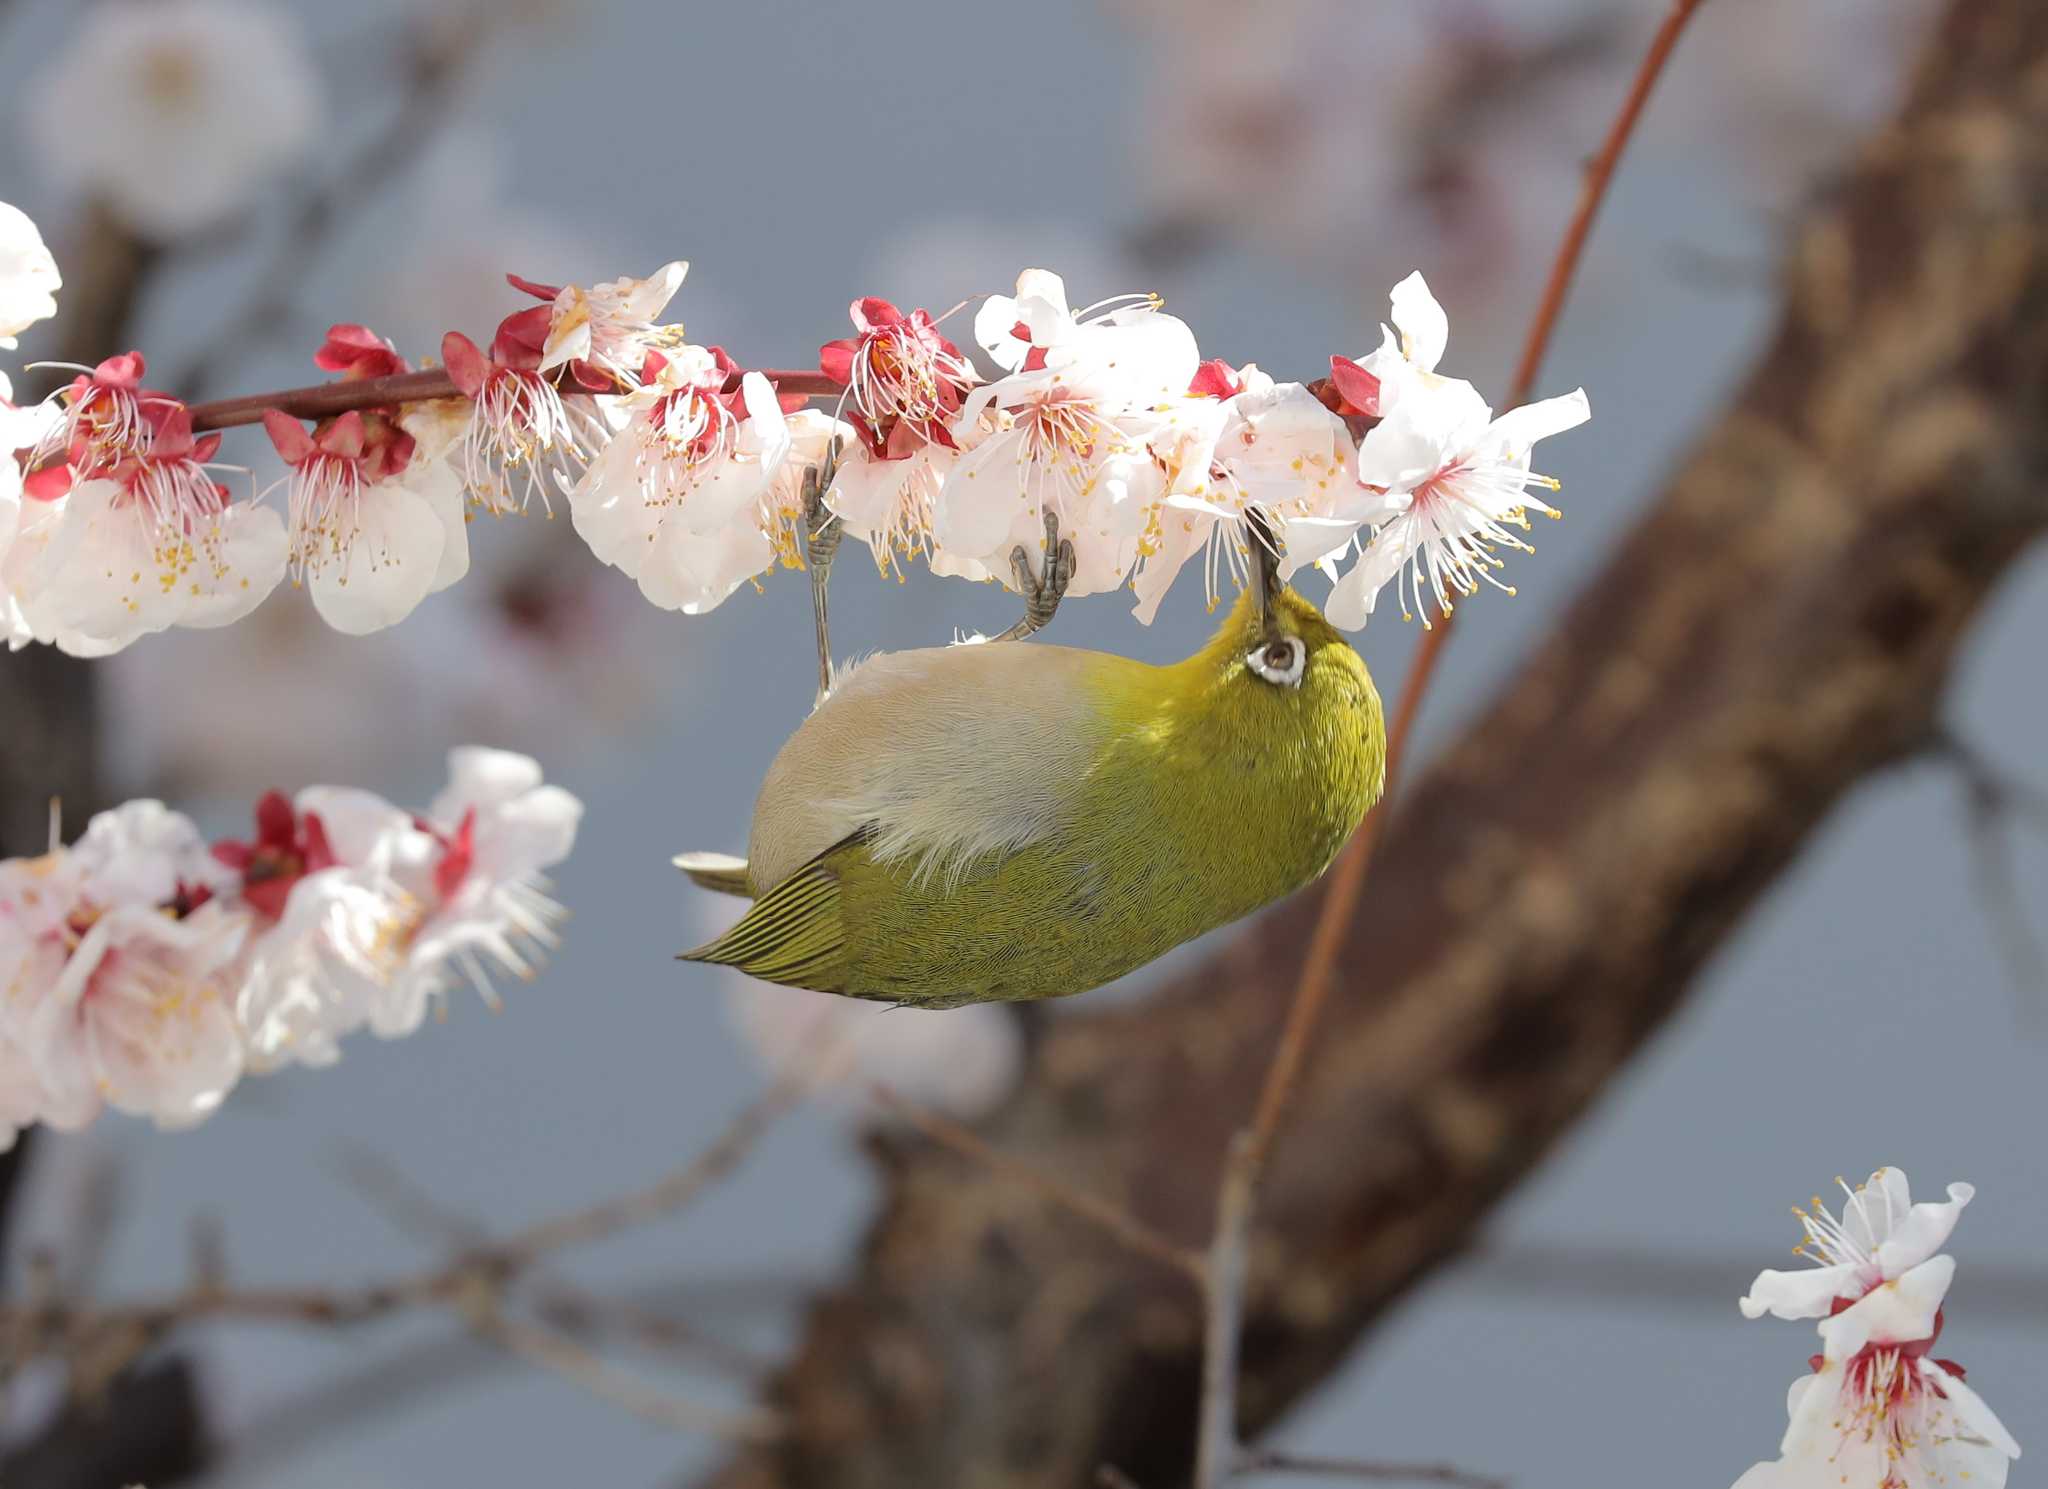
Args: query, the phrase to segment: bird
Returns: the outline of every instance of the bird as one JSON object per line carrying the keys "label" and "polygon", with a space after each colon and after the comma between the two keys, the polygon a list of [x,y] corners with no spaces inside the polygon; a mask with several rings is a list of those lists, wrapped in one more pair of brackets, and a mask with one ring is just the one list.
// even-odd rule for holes
{"label": "bird", "polygon": [[1021,638],[1049,621],[1071,567],[1071,550],[1049,520],[1046,572],[1033,581],[1021,550],[1014,560],[1029,608],[1017,639],[881,653],[827,678],[831,690],[772,760],[754,810],[747,858],[689,852],[674,861],[699,886],[753,900],[732,929],[681,959],[734,967],[769,982],[924,1009],[1061,997],[1095,988],[1307,885],[1327,868],[1384,789],[1386,742],[1382,704],[1363,659],[1308,600],[1278,580],[1269,528],[1255,521],[1250,582],[1199,652],[1167,666]]}

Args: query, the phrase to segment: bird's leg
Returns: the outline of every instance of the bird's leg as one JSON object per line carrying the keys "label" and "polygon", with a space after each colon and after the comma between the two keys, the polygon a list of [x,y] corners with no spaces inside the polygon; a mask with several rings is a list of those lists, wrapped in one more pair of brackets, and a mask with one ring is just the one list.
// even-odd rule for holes
{"label": "bird's leg", "polygon": [[803,526],[805,563],[809,568],[819,669],[817,703],[822,704],[832,689],[834,677],[829,635],[827,589],[830,569],[843,535],[843,527],[825,506],[824,493],[829,489],[839,454],[838,440],[833,440],[822,463],[805,469],[801,487],[801,519]]}
{"label": "bird's leg", "polygon": [[1051,621],[1072,579],[1076,562],[1073,542],[1060,536],[1057,514],[1048,507],[1044,514],[1046,536],[1041,574],[1034,575],[1027,550],[1020,544],[1013,549],[1011,560],[1014,580],[1025,599],[1025,616],[992,640],[998,641],[1021,640],[1041,629]]}

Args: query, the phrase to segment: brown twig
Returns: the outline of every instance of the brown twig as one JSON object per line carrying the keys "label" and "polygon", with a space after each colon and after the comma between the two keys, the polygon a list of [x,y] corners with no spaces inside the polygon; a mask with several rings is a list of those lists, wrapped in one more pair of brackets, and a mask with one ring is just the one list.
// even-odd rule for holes
{"label": "brown twig", "polygon": [[1382,1482],[1427,1483],[1455,1486],[1459,1489],[1506,1489],[1506,1479],[1474,1474],[1447,1464],[1394,1463],[1330,1458],[1254,1449],[1240,1456],[1236,1470],[1239,1475],[1288,1474]]}
{"label": "brown twig", "polygon": [[0,1307],[0,1380],[10,1378],[27,1360],[53,1353],[103,1369],[108,1360],[127,1361],[178,1327],[212,1319],[345,1327],[417,1307],[472,1309],[479,1294],[494,1296],[535,1269],[543,1259],[566,1247],[591,1243],[674,1213],[734,1168],[772,1124],[799,1103],[807,1087],[808,1071],[783,1079],[738,1113],[710,1145],[665,1179],[638,1192],[527,1227],[500,1243],[465,1247],[441,1265],[387,1280],[345,1288],[224,1289],[202,1278],[178,1294],[99,1309],[77,1307],[58,1297]]}
{"label": "brown twig", "polygon": [[[1348,844],[1332,874],[1308,958],[1255,1113],[1253,1142],[1246,1161],[1260,1164],[1267,1155],[1296,1083],[1318,1015],[1333,984],[1336,957],[1366,877],[1379,824],[1388,813],[1385,798]],[[1568,224],[1522,349],[1508,398],[1508,406],[1527,402],[1596,216],[1622,154],[1676,42],[1703,0],[1675,0],[1647,51],[1605,139],[1589,165],[1577,206]],[[1404,686],[1389,735],[1387,795],[1390,799],[1420,701],[1433,679],[1450,631],[1452,618],[1446,614],[1439,625],[1426,632]]]}
{"label": "brown twig", "polygon": [[[1197,1489],[1219,1489],[1230,1475],[1236,1438],[1237,1320],[1218,1320],[1218,1307],[1240,1313],[1251,1223],[1259,1179],[1299,1081],[1317,1021],[1335,983],[1336,968],[1412,734],[1422,699],[1434,678],[1452,627],[1448,612],[1424,636],[1398,700],[1388,737],[1386,794],[1341,853],[1326,890],[1288,1016],[1261,1089],[1251,1126],[1232,1144],[1219,1186],[1216,1229],[1205,1292],[1210,1312],[1205,1337],[1204,1383],[1198,1432]],[[1508,400],[1510,407],[1527,401],[1599,208],[1621,156],[1677,40],[1702,0],[1674,0],[1590,166],[1525,341]]]}
{"label": "brown twig", "polygon": [[[355,410],[462,396],[445,368],[431,368],[384,377],[326,383],[240,396],[191,405],[190,410],[195,431],[215,430],[258,423],[265,411],[275,409],[303,420],[319,420]],[[836,395],[842,387],[817,369],[764,369],[763,374],[779,391],[815,397]]]}
{"label": "brown twig", "polygon": [[910,1102],[886,1087],[876,1086],[873,1098],[929,1139],[1014,1180],[1071,1213],[1103,1229],[1132,1250],[1149,1257],[1189,1278],[1199,1286],[1205,1285],[1207,1273],[1202,1259],[1143,1224],[1124,1208],[1000,1151],[960,1124]]}
{"label": "brown twig", "polygon": [[611,1402],[644,1419],[675,1430],[718,1437],[730,1441],[761,1443],[779,1436],[779,1420],[767,1411],[725,1412],[654,1389],[571,1338],[504,1314],[489,1291],[480,1291],[465,1302],[461,1310],[477,1335],[523,1360],[565,1378],[596,1397]]}

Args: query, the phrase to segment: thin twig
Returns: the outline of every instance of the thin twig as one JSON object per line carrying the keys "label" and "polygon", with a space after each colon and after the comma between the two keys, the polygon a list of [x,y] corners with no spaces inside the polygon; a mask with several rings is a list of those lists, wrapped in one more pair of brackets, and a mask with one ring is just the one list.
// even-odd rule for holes
{"label": "thin twig", "polygon": [[[739,1380],[751,1382],[766,1373],[768,1363],[703,1332],[682,1320],[624,1302],[602,1298],[538,1266],[522,1273],[522,1295],[530,1311],[557,1331],[582,1340],[618,1334],[648,1348],[700,1358]],[[382,1154],[353,1147],[344,1154],[340,1168],[347,1181],[402,1231],[428,1243],[471,1252],[486,1250],[493,1244],[488,1229],[472,1218],[451,1210]]]}
{"label": "thin twig", "polygon": [[2007,828],[2014,818],[2029,819],[2038,830],[2048,834],[2048,792],[2001,770],[1976,747],[1951,730],[1938,727],[1929,743],[1928,753],[1952,767],[1964,788],[1968,835],[1979,902],[2016,991],[2022,997],[2018,1014],[2031,1027],[2039,1027],[2043,1013],[2042,995],[2048,994],[2048,952],[2030,922],[2028,909],[2020,894],[2018,864]]}
{"label": "thin twig", "polygon": [[1474,1474],[1447,1464],[1391,1463],[1300,1455],[1276,1450],[1251,1449],[1239,1458],[1236,1471],[1239,1475],[1290,1474],[1380,1482],[1428,1483],[1454,1486],[1458,1489],[1506,1489],[1507,1479]]}
{"label": "thin twig", "polygon": [[[1406,758],[1416,718],[1452,631],[1449,613],[1425,633],[1398,700],[1388,737],[1386,785],[1382,800],[1347,844],[1333,869],[1282,1033],[1267,1072],[1250,1127],[1233,1141],[1219,1185],[1216,1232],[1205,1293],[1211,1310],[1205,1334],[1204,1384],[1198,1428],[1197,1489],[1221,1489],[1235,1458],[1224,1456],[1224,1445],[1235,1447],[1239,1321],[1214,1316],[1221,1305],[1240,1312],[1250,1224],[1259,1180],[1300,1078],[1314,1030],[1334,985],[1337,961],[1369,871],[1378,834]],[[1510,407],[1527,401],[1597,213],[1622,154],[1678,38],[1703,0],[1675,0],[1652,42],[1589,169],[1524,344],[1509,397]]]}
{"label": "thin twig", "polygon": [[964,1126],[910,1102],[887,1087],[877,1086],[873,1092],[875,1099],[928,1138],[1040,1194],[1062,1208],[1104,1230],[1131,1249],[1153,1259],[1189,1278],[1199,1286],[1204,1286],[1207,1273],[1202,1259],[1139,1221],[1124,1208],[997,1149]]}
{"label": "thin twig", "polygon": [[102,1361],[116,1354],[128,1359],[176,1328],[208,1319],[343,1326],[376,1320],[416,1307],[461,1307],[481,1289],[500,1289],[534,1269],[544,1258],[566,1247],[594,1242],[676,1212],[736,1166],[772,1123],[800,1103],[810,1076],[805,1070],[780,1081],[735,1116],[712,1144],[664,1180],[639,1192],[527,1227],[501,1243],[465,1249],[437,1267],[355,1287],[223,1289],[201,1282],[166,1297],[95,1309],[74,1306],[61,1297],[0,1307],[0,1379],[8,1378],[28,1360],[47,1353]]}
{"label": "thin twig", "polygon": [[601,1399],[612,1402],[635,1415],[671,1429],[749,1443],[771,1442],[781,1432],[778,1418],[764,1411],[725,1412],[655,1389],[570,1338],[505,1315],[487,1294],[480,1294],[462,1309],[476,1334],[517,1357],[560,1376]]}
{"label": "thin twig", "polygon": [[1215,1231],[1209,1253],[1204,1292],[1205,1316],[1202,1386],[1198,1422],[1196,1489],[1221,1489],[1235,1473],[1241,1457],[1236,1424],[1237,1384],[1244,1293],[1257,1170],[1250,1158],[1251,1135],[1241,1133],[1233,1144],[1220,1184]]}
{"label": "thin twig", "polygon": [[[1336,955],[1363,886],[1381,820],[1388,814],[1385,798],[1350,841],[1334,870],[1283,1034],[1262,1090],[1253,1125],[1255,1136],[1248,1162],[1263,1164],[1291,1097],[1315,1024],[1333,983]],[[1577,207],[1566,228],[1516,368],[1507,405],[1527,402],[1596,216],[1624,150],[1676,42],[1702,0],[1675,0],[1644,58],[1603,143],[1588,167]],[[1425,634],[1401,695],[1388,745],[1387,798],[1391,796],[1420,700],[1432,681],[1452,626],[1449,614]]]}

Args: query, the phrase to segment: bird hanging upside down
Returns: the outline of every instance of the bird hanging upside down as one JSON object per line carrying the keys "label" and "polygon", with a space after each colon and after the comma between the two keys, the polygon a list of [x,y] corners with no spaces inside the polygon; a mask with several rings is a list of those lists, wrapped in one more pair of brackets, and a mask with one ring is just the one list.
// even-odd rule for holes
{"label": "bird hanging upside down", "polygon": [[[675,860],[697,884],[755,900],[731,931],[684,958],[733,966],[770,982],[925,1008],[1065,996],[1102,985],[1194,937],[1290,894],[1321,874],[1382,792],[1386,750],[1381,702],[1361,658],[1310,602],[1278,583],[1262,523],[1253,543],[1254,580],[1200,652],[1164,667],[1092,651],[1007,641],[880,654],[847,672],[773,760],[756,805],[748,860],[694,853]],[[1027,634],[1050,618],[1067,554],[1053,532],[1041,579],[1030,582]]]}

